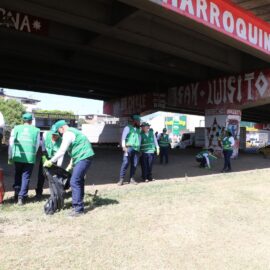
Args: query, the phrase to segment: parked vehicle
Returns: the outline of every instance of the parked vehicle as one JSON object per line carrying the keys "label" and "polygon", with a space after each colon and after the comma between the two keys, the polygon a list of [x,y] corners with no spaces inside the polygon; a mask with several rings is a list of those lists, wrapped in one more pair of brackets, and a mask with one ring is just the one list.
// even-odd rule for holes
{"label": "parked vehicle", "polygon": [[82,124],[82,132],[89,140],[92,144],[110,144],[117,145],[121,142],[120,141],[121,130],[118,124],[116,124],[94,123],[96,124]]}
{"label": "parked vehicle", "polygon": [[266,146],[258,149],[258,153],[263,155],[264,158],[268,158],[270,155],[270,145],[269,144]]}
{"label": "parked vehicle", "polygon": [[179,148],[181,149],[185,149],[189,147],[194,147],[195,145],[195,133],[183,133],[181,139],[179,143]]}

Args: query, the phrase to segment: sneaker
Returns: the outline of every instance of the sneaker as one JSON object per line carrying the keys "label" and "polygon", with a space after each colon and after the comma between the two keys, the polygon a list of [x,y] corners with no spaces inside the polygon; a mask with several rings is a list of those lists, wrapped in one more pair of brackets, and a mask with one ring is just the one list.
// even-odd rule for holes
{"label": "sneaker", "polygon": [[42,194],[36,194],[35,199],[37,201],[41,201],[42,199]]}
{"label": "sneaker", "polygon": [[18,201],[18,194],[14,194],[14,202],[17,203]]}
{"label": "sneaker", "polygon": [[68,217],[73,217],[71,218],[75,217],[79,217],[85,214],[84,213],[82,210],[82,212],[78,212],[74,210],[72,210],[72,211],[68,213]]}
{"label": "sneaker", "polygon": [[119,182],[117,184],[118,186],[122,186],[124,183],[124,178],[120,178]]}
{"label": "sneaker", "polygon": [[132,184],[137,185],[138,183],[133,179],[135,178],[131,178],[130,180],[130,184]]}
{"label": "sneaker", "polygon": [[16,203],[20,206],[24,205],[25,203],[25,199],[21,197],[18,198],[18,203]]}

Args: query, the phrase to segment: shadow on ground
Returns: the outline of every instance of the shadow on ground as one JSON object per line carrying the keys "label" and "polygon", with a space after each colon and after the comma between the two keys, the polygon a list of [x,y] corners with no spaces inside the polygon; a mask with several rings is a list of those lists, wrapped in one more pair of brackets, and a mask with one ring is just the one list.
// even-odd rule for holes
{"label": "shadow on ground", "polygon": [[[39,201],[45,201],[51,196],[47,194],[45,194],[43,195],[37,200],[35,197],[36,196],[30,196],[28,199],[27,197],[26,204],[31,203],[33,203]],[[13,195],[12,197],[10,197],[4,200],[3,204],[5,205],[9,204],[13,204],[15,203]]]}
{"label": "shadow on ground", "polygon": [[[214,162],[212,170],[200,169],[195,159],[196,154],[201,150],[199,149],[188,149],[184,150],[178,149],[170,150],[169,161],[169,165],[160,165],[157,158],[155,162],[153,170],[153,175],[156,180],[167,180],[173,178],[191,177],[215,174],[220,173],[223,166],[223,160],[221,159]],[[102,147],[94,149],[96,154],[90,169],[87,175],[86,185],[90,186],[93,185],[100,185],[116,183],[119,179],[119,171],[122,159],[122,153],[120,149],[116,148],[105,148]],[[233,171],[237,172],[251,170],[269,168],[270,160],[262,158],[262,156],[255,154],[240,153],[238,158],[232,161]],[[4,170],[4,178],[6,191],[12,191],[12,187],[14,174],[14,166],[7,166],[7,150],[6,149],[0,152],[0,165]],[[38,163],[37,163],[31,178],[30,189],[35,189],[36,187],[38,170]],[[141,171],[140,166],[139,165],[136,175],[136,178],[139,182]],[[64,166],[69,161],[66,159]],[[48,187],[46,182],[45,187],[46,189]],[[127,176],[126,180],[128,180],[128,172]]]}
{"label": "shadow on ground", "polygon": [[[88,194],[90,193],[85,194],[84,200],[85,208],[85,212],[88,212],[95,209],[96,208],[104,206],[119,204],[119,201],[118,201],[114,199],[106,198],[101,197],[103,196],[98,195],[97,190],[96,191],[94,194]],[[64,209],[68,209],[72,208],[72,202],[70,201],[65,203]],[[66,192],[65,198],[67,198],[71,197],[71,192],[70,190],[67,194]]]}

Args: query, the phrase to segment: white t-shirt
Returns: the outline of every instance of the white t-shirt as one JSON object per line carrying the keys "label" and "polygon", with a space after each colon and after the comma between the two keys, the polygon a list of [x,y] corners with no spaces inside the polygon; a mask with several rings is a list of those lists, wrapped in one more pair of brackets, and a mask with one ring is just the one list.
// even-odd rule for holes
{"label": "white t-shirt", "polygon": [[4,128],[5,127],[5,123],[4,118],[2,113],[0,111],[0,128]]}
{"label": "white t-shirt", "polygon": [[75,141],[76,137],[74,133],[70,131],[67,131],[63,134],[62,141],[60,148],[56,153],[51,159],[52,162],[55,162],[62,158],[62,160],[64,156],[70,145]]}

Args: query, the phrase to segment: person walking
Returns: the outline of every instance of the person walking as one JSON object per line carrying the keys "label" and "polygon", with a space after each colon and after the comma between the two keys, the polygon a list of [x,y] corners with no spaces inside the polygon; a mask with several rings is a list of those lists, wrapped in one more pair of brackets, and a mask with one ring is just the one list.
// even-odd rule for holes
{"label": "person walking", "polygon": [[130,183],[136,185],[137,183],[134,178],[139,159],[140,143],[140,123],[141,119],[139,115],[133,115],[131,118],[131,122],[124,129],[122,135],[121,143],[123,152],[123,159],[122,164],[120,170],[120,181],[119,179],[118,185],[123,185],[124,183],[126,172],[130,164],[130,176],[129,174]]}
{"label": "person walking", "polygon": [[159,156],[160,149],[155,135],[149,124],[145,122],[143,122],[141,126],[142,129],[141,134],[141,145],[140,149],[142,153],[141,160],[142,178],[144,182],[152,181],[154,180],[152,174],[152,169],[155,156],[155,151]]}
{"label": "person walking", "polygon": [[235,140],[233,136],[232,135],[231,131],[227,130],[226,132],[226,136],[223,139],[221,144],[222,144],[224,159],[224,166],[222,172],[230,172],[232,171],[231,164],[231,159],[233,152],[233,148],[235,144]]}
{"label": "person walking", "polygon": [[18,202],[18,205],[23,205],[28,197],[28,191],[30,179],[36,160],[36,156],[39,146],[40,134],[40,130],[32,125],[33,118],[31,113],[26,113],[22,116],[24,124],[15,126],[11,133],[9,144],[8,156],[9,160],[9,165],[14,163],[15,167],[15,179],[13,187],[15,192],[14,197],[15,202]]}
{"label": "person walking", "polygon": [[[36,199],[39,200],[42,198],[43,190],[44,183],[45,179],[43,171],[43,165],[45,161],[52,158],[60,148],[62,141],[62,139],[60,135],[57,130],[55,125],[53,125],[50,131],[47,131],[43,133],[42,139],[40,144],[42,151],[42,157],[39,164],[38,178],[36,192]],[[64,157],[60,157],[57,162],[57,166],[61,166],[63,162]]]}
{"label": "person walking", "polygon": [[66,169],[67,171],[72,172],[70,181],[70,185],[72,190],[72,204],[73,210],[68,214],[72,217],[77,217],[84,214],[84,200],[85,176],[92,163],[92,159],[94,155],[94,151],[90,142],[85,135],[82,134],[78,129],[69,127],[65,120],[60,120],[55,123],[55,128],[62,136],[62,142],[59,150],[55,153],[51,159],[45,161],[43,167],[50,167],[60,159],[64,157],[67,150],[71,158],[70,163]]}
{"label": "person walking", "polygon": [[163,160],[165,159],[165,164],[168,164],[169,158],[168,159],[168,154],[170,146],[170,141],[168,133],[167,135],[167,130],[168,129],[164,128],[162,133],[160,135],[158,141],[160,149],[160,164],[163,164]]}

